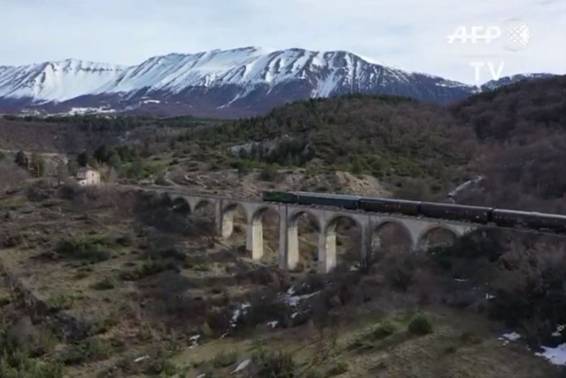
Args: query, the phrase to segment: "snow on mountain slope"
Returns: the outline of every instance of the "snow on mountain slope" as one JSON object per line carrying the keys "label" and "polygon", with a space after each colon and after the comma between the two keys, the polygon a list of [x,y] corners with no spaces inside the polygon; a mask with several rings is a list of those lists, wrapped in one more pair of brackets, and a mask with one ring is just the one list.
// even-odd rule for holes
{"label": "snow on mountain slope", "polygon": [[[192,88],[209,88],[236,87],[240,88],[223,106],[229,105],[245,97],[260,87],[267,87],[268,94],[279,86],[294,83],[303,83],[309,90],[302,93],[302,97],[324,97],[346,93],[379,93],[411,96],[419,99],[443,102],[449,101],[449,96],[435,99],[432,92],[449,92],[451,88],[455,91],[471,92],[470,86],[427,75],[408,73],[404,71],[370,63],[355,55],[344,51],[319,52],[300,49],[292,49],[269,52],[253,47],[231,50],[216,50],[194,54],[172,54],[152,58],[135,67],[131,67],[114,83],[104,89],[111,94],[144,90],[148,92],[165,92],[174,95]],[[423,93],[419,88],[420,82],[433,87]]]}
{"label": "snow on mountain slope", "polygon": [[[294,80],[306,80],[313,86],[312,97],[325,97],[330,95],[340,86],[350,87],[353,91],[368,89],[374,86],[384,86],[397,83],[409,83],[417,74],[410,74],[403,71],[372,64],[353,54],[339,51],[333,52],[319,52],[296,49],[268,52],[252,47],[233,50],[217,50],[195,54],[173,54],[149,59],[140,65],[127,69],[117,82],[105,89],[109,92],[127,92],[143,89],[147,89],[177,93],[191,87],[218,87],[229,85],[248,87],[258,85],[267,85],[271,87]],[[458,83],[461,88],[466,86]]]}
{"label": "snow on mountain slope", "polygon": [[85,62],[79,60],[69,59],[58,62],[48,62],[26,66],[12,67],[4,67],[0,71],[0,97],[17,98],[31,98],[38,102],[59,102],[71,99],[82,95],[96,93],[106,83],[114,79],[123,71],[124,67],[102,63]]}
{"label": "snow on mountain slope", "polygon": [[[163,56],[153,57],[137,66],[131,67],[114,83],[106,89],[110,92],[128,92],[145,88],[150,88],[154,90],[165,90],[177,93],[188,87],[220,85],[230,82],[226,78],[261,56],[260,50],[253,48],[231,50],[216,50],[194,54],[171,54]],[[245,84],[241,82],[237,84]]]}
{"label": "snow on mountain slope", "polygon": [[0,110],[5,109],[16,111],[26,106],[41,106],[59,111],[76,107],[111,107],[119,111],[151,106],[151,110],[163,110],[167,113],[214,114],[218,111],[233,115],[251,115],[267,111],[286,102],[315,97],[324,97],[353,93],[383,94],[405,96],[429,102],[447,103],[464,98],[474,92],[475,88],[463,84],[424,74],[411,73],[369,62],[354,54],[343,51],[322,52],[297,49],[266,51],[254,46],[229,50],[216,50],[191,54],[171,54],[153,57],[138,65],[126,67],[73,60],[16,67],[0,67]]}

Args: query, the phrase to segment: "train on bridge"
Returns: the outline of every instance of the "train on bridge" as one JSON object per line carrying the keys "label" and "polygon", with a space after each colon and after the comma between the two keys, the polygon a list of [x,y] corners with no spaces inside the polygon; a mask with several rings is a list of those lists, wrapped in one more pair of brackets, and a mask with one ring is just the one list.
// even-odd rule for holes
{"label": "train on bridge", "polygon": [[501,227],[513,227],[560,233],[566,233],[566,216],[563,215],[521,211],[454,204],[404,200],[397,199],[365,197],[352,195],[305,192],[293,192],[265,191],[263,195],[263,201],[314,206],[324,206],[337,207],[352,210],[397,214],[412,216],[454,220],[486,225],[491,224]]}

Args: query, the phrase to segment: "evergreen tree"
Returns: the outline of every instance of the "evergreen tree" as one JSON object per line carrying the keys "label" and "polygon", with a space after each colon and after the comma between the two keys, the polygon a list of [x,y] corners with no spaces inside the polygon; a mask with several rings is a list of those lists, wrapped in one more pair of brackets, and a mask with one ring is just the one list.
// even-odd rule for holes
{"label": "evergreen tree", "polygon": [[24,151],[21,150],[16,154],[15,159],[15,163],[22,168],[26,169],[27,170],[29,166],[29,160],[27,156]]}
{"label": "evergreen tree", "polygon": [[143,165],[141,159],[137,159],[135,160],[134,160],[127,174],[129,178],[139,179],[143,177],[144,173]]}
{"label": "evergreen tree", "polygon": [[77,162],[80,167],[86,167],[89,163],[90,158],[88,152],[84,151],[77,156]]}
{"label": "evergreen tree", "polygon": [[121,165],[122,165],[122,161],[119,154],[114,151],[112,151],[109,156],[107,162],[110,166],[116,169],[120,169]]}
{"label": "evergreen tree", "polygon": [[97,161],[101,163],[105,163],[108,162],[110,152],[107,147],[106,145],[101,145],[100,147],[96,149],[93,155],[93,156]]}

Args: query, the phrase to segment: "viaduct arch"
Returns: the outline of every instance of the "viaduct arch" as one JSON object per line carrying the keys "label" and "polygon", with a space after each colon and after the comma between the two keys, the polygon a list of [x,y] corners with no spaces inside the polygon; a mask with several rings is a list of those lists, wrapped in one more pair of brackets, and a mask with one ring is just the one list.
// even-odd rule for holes
{"label": "viaduct arch", "polygon": [[211,205],[214,209],[214,222],[217,235],[223,238],[231,237],[234,229],[234,214],[238,208],[242,210],[246,224],[246,248],[250,253],[253,260],[260,260],[264,254],[263,225],[265,213],[270,210],[279,213],[279,239],[278,256],[279,266],[284,269],[296,269],[299,262],[299,240],[298,219],[304,214],[309,214],[315,221],[318,232],[317,254],[320,273],[328,273],[337,266],[336,227],[339,220],[345,218],[350,220],[360,229],[360,264],[364,263],[376,237],[374,234],[387,225],[395,225],[407,236],[411,251],[418,252],[428,248],[431,234],[438,231],[446,233],[454,240],[478,228],[476,224],[448,220],[408,217],[410,216],[362,212],[342,209],[315,207],[293,204],[274,203],[249,200],[241,200],[221,197],[184,194],[163,197],[164,193],[153,191],[153,195],[165,200],[174,209],[185,205],[192,214],[204,205]]}

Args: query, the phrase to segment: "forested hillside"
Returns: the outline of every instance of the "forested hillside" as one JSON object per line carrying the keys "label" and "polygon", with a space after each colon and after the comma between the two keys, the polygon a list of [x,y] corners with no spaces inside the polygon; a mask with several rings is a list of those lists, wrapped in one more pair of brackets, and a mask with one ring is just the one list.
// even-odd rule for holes
{"label": "forested hillside", "polygon": [[466,200],[476,203],[550,211],[566,211],[566,177],[563,166],[566,159],[566,76],[523,82],[473,97],[450,109],[460,124],[474,131],[481,146],[481,152],[475,170],[486,176],[482,193],[472,193]]}
{"label": "forested hillside", "polygon": [[[41,119],[16,119],[8,117],[0,120],[0,149],[77,153],[87,150],[91,154],[104,146],[110,157],[114,145],[126,143],[129,148],[138,149],[136,156],[171,170],[198,164],[206,171],[237,168],[240,173],[259,169],[265,177],[272,178],[279,169],[305,168],[307,175],[343,171],[374,176],[395,196],[414,199],[445,200],[448,192],[474,176],[484,176],[482,183],[459,194],[457,202],[504,207],[550,211],[566,211],[566,177],[563,173],[562,162],[566,160],[566,76],[526,81],[475,96],[449,108],[427,104],[399,97],[357,95],[296,102],[274,110],[268,116],[227,122],[187,118],[163,119],[135,118],[102,118],[84,117]],[[130,172],[129,166],[113,166],[119,172]],[[109,164],[112,159],[106,158],[97,163]],[[143,167],[145,161],[140,161],[134,166]]]}
{"label": "forested hillside", "polygon": [[480,141],[487,142],[491,141],[520,144],[524,144],[545,136],[554,131],[566,131],[566,76],[557,76],[553,78],[523,81],[513,85],[503,87],[495,91],[490,91],[471,97],[452,107],[452,112],[463,125],[473,128]]}
{"label": "forested hillside", "polygon": [[244,147],[236,150],[242,161],[251,161],[288,166],[312,167],[319,169],[338,169],[374,175],[392,188],[394,195],[407,198],[444,200],[449,189],[477,174],[484,177],[481,186],[460,194],[458,202],[522,209],[532,209],[557,212],[566,211],[566,179],[562,166],[566,158],[566,76],[522,82],[478,95],[448,109],[424,104],[402,98],[354,96],[295,103],[275,110],[266,117],[237,121],[223,127],[198,131],[190,136],[217,150],[242,143]]}
{"label": "forested hillside", "polygon": [[48,153],[76,154],[86,151],[93,151],[102,145],[115,145],[126,142],[132,143],[157,134],[165,135],[173,129],[205,125],[212,121],[187,117],[182,117],[163,119],[140,117],[103,117],[99,116],[47,117],[20,117],[5,115],[0,118],[0,150],[21,150]]}
{"label": "forested hillside", "polygon": [[236,121],[221,127],[195,131],[186,136],[187,140],[198,140],[210,149],[225,150],[232,146],[240,146],[232,149],[233,154],[245,161],[288,166],[306,167],[313,170],[342,170],[373,175],[391,184],[408,196],[415,197],[442,192],[454,182],[463,179],[466,174],[465,167],[473,156],[475,141],[472,130],[455,126],[455,120],[444,108],[401,98],[391,97],[349,96],[343,97],[294,103],[275,110],[265,117]]}

